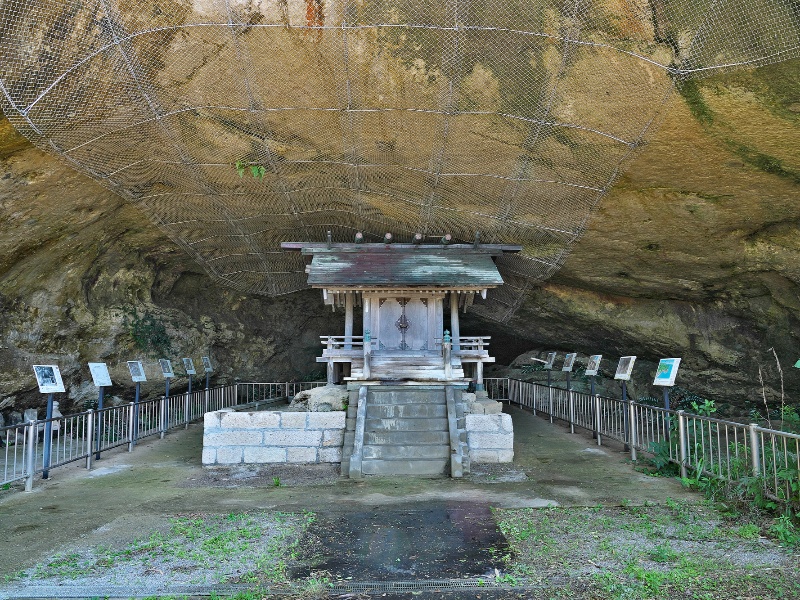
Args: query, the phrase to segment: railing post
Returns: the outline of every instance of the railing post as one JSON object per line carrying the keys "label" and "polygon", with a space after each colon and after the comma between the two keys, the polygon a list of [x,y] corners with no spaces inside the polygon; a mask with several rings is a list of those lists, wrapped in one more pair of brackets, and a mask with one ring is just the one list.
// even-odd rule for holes
{"label": "railing post", "polygon": [[93,409],[89,409],[86,419],[86,428],[85,432],[86,440],[86,452],[87,450],[86,466],[87,470],[91,470],[92,466],[94,435],[94,418],[95,414]]}
{"label": "railing post", "polygon": [[594,418],[595,426],[595,436],[597,441],[597,445],[600,446],[602,445],[601,437],[602,427],[601,398],[599,394],[596,394],[594,397],[595,420]]}
{"label": "railing post", "polygon": [[625,380],[622,380],[622,387],[623,419],[623,433],[624,451],[630,451],[630,431],[629,408],[629,401],[627,397],[627,385]]}
{"label": "railing post", "polygon": [[135,445],[138,439],[139,425],[139,419],[140,387],[140,383],[136,382],[135,395],[133,410],[133,418],[132,441],[132,446],[136,446]]}
{"label": "railing post", "polygon": [[538,389],[538,385],[534,384],[529,384],[532,388],[533,393],[532,404],[532,413],[535,417],[537,415],[537,411]]}
{"label": "railing post", "polygon": [[548,390],[549,412],[549,420],[551,424],[554,422],[553,411],[553,391],[552,386],[548,386]]}
{"label": "railing post", "polygon": [[[443,349],[444,373],[446,378],[450,379],[452,375],[451,354],[451,342],[443,342]],[[511,396],[511,394],[508,395]]]}
{"label": "railing post", "polygon": [[680,456],[680,472],[683,479],[687,479],[687,470],[686,466],[687,458],[686,420],[685,415],[683,410],[677,411],[678,421],[679,448]]}
{"label": "railing post", "polygon": [[575,415],[574,396],[573,392],[570,388],[568,391],[569,411],[569,422],[571,435],[575,433],[574,422],[575,424]]}
{"label": "railing post", "polygon": [[129,436],[128,451],[132,453],[134,446],[135,442],[134,419],[134,413],[136,406],[134,402],[130,402],[128,406],[128,426]]}
{"label": "railing post", "polygon": [[184,413],[185,429],[188,429],[189,421],[189,415],[190,397],[190,393],[187,391],[184,402]]}
{"label": "railing post", "polygon": [[369,379],[371,375],[371,364],[370,366],[371,349],[372,345],[371,340],[371,334],[370,330],[365,330],[363,338],[363,352],[364,358],[363,371],[363,375],[364,379]]}
{"label": "railing post", "polygon": [[44,429],[43,458],[43,466],[42,479],[47,479],[49,476],[49,469],[51,458],[52,434],[52,415],[53,409],[54,395],[52,393],[48,395]]}
{"label": "railing post", "polygon": [[285,384],[285,395],[287,399],[287,400],[291,400],[290,389],[290,384],[291,383],[287,382]]}
{"label": "railing post", "polygon": [[750,424],[749,429],[751,449],[751,459],[753,474],[753,476],[759,476],[761,471],[760,447],[759,438],[756,429],[758,426],[755,424]]}
{"label": "railing post", "polygon": [[166,397],[162,396],[160,399],[160,404],[159,408],[160,416],[160,439],[164,439],[167,428],[168,421],[167,414],[167,404]]}
{"label": "railing post", "polygon": [[632,462],[637,460],[637,452],[636,448],[637,442],[636,411],[636,404],[630,400],[628,404],[629,424],[630,435],[629,433],[631,458]]}
{"label": "railing post", "polygon": [[37,424],[35,420],[31,420],[26,428],[25,433],[27,438],[26,459],[27,474],[25,486],[25,492],[31,492],[33,488],[33,482],[35,470],[35,448],[37,433]]}

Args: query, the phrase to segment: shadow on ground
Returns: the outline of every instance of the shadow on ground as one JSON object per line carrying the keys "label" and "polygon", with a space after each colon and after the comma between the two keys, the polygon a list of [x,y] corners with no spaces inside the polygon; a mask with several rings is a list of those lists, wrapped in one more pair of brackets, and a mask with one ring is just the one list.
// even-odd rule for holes
{"label": "shadow on ground", "polygon": [[[295,465],[256,468],[204,469],[200,463],[202,430],[199,424],[141,444],[132,454],[121,451],[104,455],[91,472],[75,466],[52,471],[50,481],[37,481],[33,493],[6,492],[0,500],[0,536],[6,541],[0,571],[6,578],[0,597],[46,596],[46,585],[58,585],[59,597],[83,597],[91,584],[99,594],[124,597],[140,593],[197,593],[225,585],[272,584],[293,573],[295,578],[325,579],[338,584],[358,582],[477,580],[501,581],[510,551],[492,510],[611,506],[695,502],[700,498],[682,488],[676,480],[651,477],[636,471],[620,448],[599,446],[587,435],[573,434],[519,409],[507,406],[515,425],[515,462],[509,466],[474,465],[473,476],[462,480],[389,478],[352,481],[339,478],[335,469],[325,464],[307,468]],[[171,564],[168,560],[187,560],[185,544],[171,541],[170,534],[187,536],[186,521],[206,528],[214,514],[234,521],[244,515],[259,515],[261,566],[233,561],[225,573],[213,560]],[[449,589],[444,585],[434,592],[462,598],[538,597],[530,587],[526,597],[516,591],[492,588],[476,591]],[[312,514],[308,527],[295,540],[280,532],[280,523],[265,524],[270,516]],[[149,588],[132,588],[113,566],[124,564],[133,578],[163,571],[161,579],[148,579]],[[254,530],[242,526],[239,541],[240,554],[255,553],[247,540]],[[62,565],[68,556],[82,567],[53,574],[50,565]],[[284,544],[272,554],[261,552],[275,538]],[[435,591],[420,585],[412,592],[415,598]],[[257,568],[270,570],[270,579],[255,575]],[[51,578],[32,576],[36,567]],[[181,587],[170,584],[182,572]],[[142,558],[162,561],[157,568]],[[228,529],[214,536],[232,536]],[[88,583],[77,589],[78,578]]]}

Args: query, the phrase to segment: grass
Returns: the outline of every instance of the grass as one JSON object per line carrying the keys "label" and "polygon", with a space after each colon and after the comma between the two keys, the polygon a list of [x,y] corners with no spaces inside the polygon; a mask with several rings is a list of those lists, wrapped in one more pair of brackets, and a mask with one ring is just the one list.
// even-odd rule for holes
{"label": "grass", "polygon": [[566,597],[629,600],[647,599],[747,597],[756,598],[792,598],[800,596],[800,571],[797,552],[765,538],[770,529],[764,523],[742,522],[743,516],[726,516],[709,503],[686,504],[667,498],[664,506],[624,504],[618,507],[507,509],[495,511],[499,526],[508,539],[512,552],[506,558],[506,570],[514,576],[560,586]]}
{"label": "grass", "polygon": [[148,536],[136,540],[121,549],[101,547],[90,550],[60,553],[21,574],[21,578],[38,579],[77,580],[81,578],[142,581],[155,574],[171,573],[170,579],[183,578],[183,583],[284,583],[290,580],[290,566],[297,560],[300,540],[306,529],[316,519],[312,513],[278,513],[266,514],[233,513],[225,515],[189,515],[171,518],[167,529],[154,531]]}

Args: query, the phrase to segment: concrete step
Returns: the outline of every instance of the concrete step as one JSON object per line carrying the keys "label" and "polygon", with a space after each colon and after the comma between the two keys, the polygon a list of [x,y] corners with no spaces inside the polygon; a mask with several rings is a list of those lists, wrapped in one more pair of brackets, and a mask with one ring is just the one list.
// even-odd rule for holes
{"label": "concrete step", "polygon": [[363,458],[377,460],[396,460],[415,461],[420,460],[443,459],[448,458],[450,454],[450,449],[449,445],[406,445],[402,446],[368,445],[365,444],[363,448]]}
{"label": "concrete step", "polygon": [[383,405],[367,404],[367,418],[371,419],[416,418],[447,418],[447,409],[445,405],[437,404],[407,404]]}
{"label": "concrete step", "polygon": [[439,404],[445,405],[446,401],[443,392],[437,391],[420,391],[411,389],[407,391],[401,390],[395,390],[384,392],[373,392],[370,396],[368,405],[391,405],[430,404],[434,405]]}
{"label": "concrete step", "polygon": [[386,419],[368,418],[365,423],[365,432],[413,431],[423,432],[428,431],[448,431],[448,423],[446,419],[430,418],[408,419],[384,418]]}
{"label": "concrete step", "polygon": [[397,430],[393,431],[379,430],[366,432],[364,438],[364,445],[379,445],[404,446],[427,445],[449,445],[449,431],[409,431]]}
{"label": "concrete step", "polygon": [[449,457],[445,459],[423,460],[377,460],[371,459],[362,461],[362,472],[366,475],[404,475],[428,477],[441,476],[449,472]]}

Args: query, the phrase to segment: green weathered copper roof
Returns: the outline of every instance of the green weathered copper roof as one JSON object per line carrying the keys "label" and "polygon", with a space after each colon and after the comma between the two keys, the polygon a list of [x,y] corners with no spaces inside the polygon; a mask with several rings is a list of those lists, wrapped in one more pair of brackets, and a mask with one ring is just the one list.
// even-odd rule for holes
{"label": "green weathered copper roof", "polygon": [[415,249],[401,250],[396,248],[380,249],[366,247],[360,250],[315,252],[309,268],[308,283],[315,287],[421,287],[452,288],[471,287],[488,288],[502,285],[503,281],[489,253],[458,248]]}

